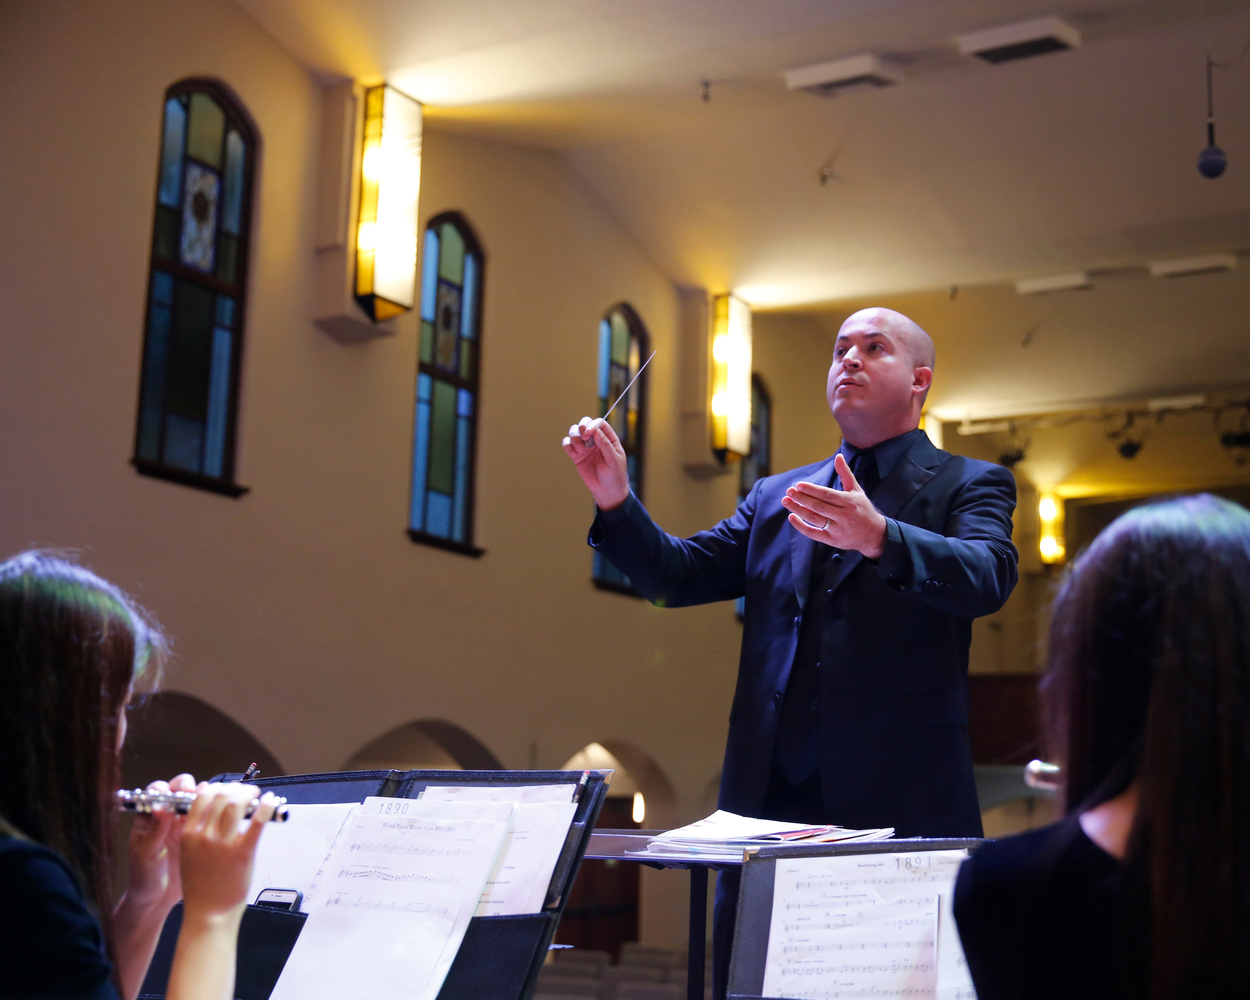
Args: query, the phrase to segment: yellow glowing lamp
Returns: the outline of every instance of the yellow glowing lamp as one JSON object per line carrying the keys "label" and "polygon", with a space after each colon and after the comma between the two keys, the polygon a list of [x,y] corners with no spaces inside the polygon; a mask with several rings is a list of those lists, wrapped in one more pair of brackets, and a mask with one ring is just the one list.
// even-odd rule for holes
{"label": "yellow glowing lamp", "polygon": [[1065,549],[1063,543],[1063,506],[1054,493],[1044,492],[1039,495],[1038,508],[1040,526],[1039,541],[1039,552],[1043,563],[1054,564],[1062,562],[1065,555]]}
{"label": "yellow glowing lamp", "polygon": [[374,322],[380,322],[411,310],[415,303],[417,276],[418,222],[422,129],[422,104],[384,84],[365,91],[360,203],[356,239],[355,300]]}
{"label": "yellow glowing lamp", "polygon": [[633,796],[632,811],[632,817],[633,821],[640,824],[644,822],[646,813],[644,797],[642,791],[636,791]]}
{"label": "yellow glowing lamp", "polygon": [[730,294],[715,297],[713,304],[712,375],[711,381],[712,447],[718,456],[746,457],[751,450],[751,399],[752,331],[750,308],[744,301]]}

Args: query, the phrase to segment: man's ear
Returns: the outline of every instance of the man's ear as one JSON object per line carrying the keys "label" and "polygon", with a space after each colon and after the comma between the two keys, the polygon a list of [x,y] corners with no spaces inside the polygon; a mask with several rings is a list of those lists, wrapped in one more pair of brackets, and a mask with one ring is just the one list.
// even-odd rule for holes
{"label": "man's ear", "polygon": [[933,377],[933,372],[932,368],[925,366],[916,366],[913,371],[913,390],[917,392],[927,392],[931,385]]}

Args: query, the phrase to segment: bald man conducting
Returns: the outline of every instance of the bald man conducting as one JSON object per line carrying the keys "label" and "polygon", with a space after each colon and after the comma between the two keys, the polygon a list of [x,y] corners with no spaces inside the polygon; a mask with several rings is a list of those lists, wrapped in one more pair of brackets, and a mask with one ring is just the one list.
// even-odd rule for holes
{"label": "bald man conducting", "polygon": [[[849,316],[836,337],[826,397],[844,439],[830,460],[761,479],[731,517],[685,540],[664,533],[630,492],[624,451],[610,425],[583,417],[562,443],[599,507],[588,541],[653,602],[667,608],[746,597],[743,641],[720,788],[719,807],[749,816],[854,827],[894,827],[899,836],[980,836],[981,828],[967,729],[967,671],[972,619],[999,610],[1017,581],[1017,553],[1011,542],[1015,487],[1012,475],[1001,467],[937,450],[918,426],[935,364],[933,342],[919,326],[898,312],[874,307]],[[715,995],[723,997],[737,890],[736,877],[717,881]]]}

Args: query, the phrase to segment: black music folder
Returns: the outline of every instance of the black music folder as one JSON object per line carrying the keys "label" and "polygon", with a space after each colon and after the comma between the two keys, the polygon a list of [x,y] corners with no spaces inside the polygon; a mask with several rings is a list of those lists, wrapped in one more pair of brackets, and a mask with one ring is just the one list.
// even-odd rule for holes
{"label": "black music folder", "polygon": [[[439,995],[439,1000],[529,1000],[607,793],[611,771],[460,771],[438,770],[324,772],[322,773],[253,779],[249,782],[283,797],[293,804],[362,802],[368,796],[417,798],[427,786],[473,786],[581,784],[572,824],[553,873],[541,913],[473,917]],[[235,995],[236,1000],[268,1000],[308,915],[248,904],[240,929]],[[182,913],[181,904],[170,914],[139,996],[140,1000],[164,1000]],[[213,781],[239,781],[242,773],[216,776]]]}
{"label": "black music folder", "polygon": [[[820,901],[781,902],[779,868],[789,860],[857,856],[869,862],[864,880],[869,882],[894,869],[924,869],[927,855],[940,856],[932,852],[967,851],[983,842],[978,839],[954,838],[950,839],[902,838],[890,840],[767,847],[751,852],[743,865],[727,993],[730,1000],[776,1000],[777,991],[765,992],[770,950],[770,938],[774,927],[774,905],[790,905],[809,920]],[[862,942],[855,943],[852,962],[858,972],[882,954],[890,962],[898,962],[900,952],[893,943],[881,942],[886,950],[875,954],[870,942],[866,951]],[[937,996],[952,999],[968,995],[951,982],[951,988],[938,991]],[[822,911],[817,921],[839,920],[854,908],[853,903],[834,918]],[[806,986],[818,970],[810,967],[801,969],[801,978]],[[813,954],[829,954],[830,942],[825,940]],[[889,990],[869,995],[897,996]],[[834,942],[831,947],[839,950],[848,947]],[[956,970],[954,978],[961,981],[964,974]],[[848,899],[859,894],[844,890]],[[780,949],[772,949],[774,962]],[[957,957],[962,962],[962,949]]]}

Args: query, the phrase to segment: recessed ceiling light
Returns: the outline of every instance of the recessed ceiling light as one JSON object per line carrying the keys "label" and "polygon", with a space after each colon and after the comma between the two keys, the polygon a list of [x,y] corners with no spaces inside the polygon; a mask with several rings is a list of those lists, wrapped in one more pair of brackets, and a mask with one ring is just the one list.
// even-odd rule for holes
{"label": "recessed ceiling light", "polygon": [[788,70],[784,73],[787,90],[801,90],[821,96],[829,96],[860,90],[879,89],[900,83],[905,78],[902,70],[897,65],[874,54],[866,54]]}
{"label": "recessed ceiling light", "polygon": [[1215,273],[1237,269],[1238,263],[1236,255],[1231,253],[1218,253],[1150,262],[1148,266],[1150,275],[1156,278],[1166,278]]}
{"label": "recessed ceiling light", "polygon": [[1051,16],[969,33],[958,37],[961,54],[974,56],[992,64],[1007,62],[1062,50],[1081,47],[1081,34],[1077,29],[1058,18]]}
{"label": "recessed ceiling light", "polygon": [[1018,294],[1025,295],[1038,294],[1071,290],[1088,289],[1093,285],[1085,271],[1054,274],[1023,279],[1016,282],[1016,290]]}

